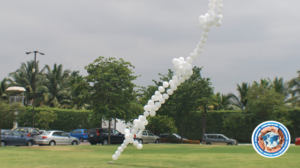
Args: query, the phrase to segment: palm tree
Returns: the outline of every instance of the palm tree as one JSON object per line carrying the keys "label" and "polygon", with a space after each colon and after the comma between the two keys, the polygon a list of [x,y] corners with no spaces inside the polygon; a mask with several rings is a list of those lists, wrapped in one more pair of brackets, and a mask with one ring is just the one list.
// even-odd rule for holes
{"label": "palm tree", "polygon": [[299,106],[300,104],[300,71],[297,71],[298,75],[298,77],[294,78],[288,82],[288,87],[287,91],[290,95],[292,97],[287,100],[285,101],[288,103],[292,103],[293,106]]}
{"label": "palm tree", "polygon": [[45,91],[45,87],[43,83],[45,79],[42,73],[42,71],[39,71],[39,61],[36,62],[36,66],[35,68],[36,74],[35,81],[33,77],[34,73],[33,71],[34,67],[34,62],[33,60],[31,61],[27,61],[27,63],[21,63],[21,67],[17,70],[16,71],[9,74],[10,78],[8,80],[11,84],[11,85],[24,87],[26,90],[25,95],[26,101],[25,99],[25,104],[27,105],[31,103],[33,98],[33,86],[35,82],[36,88],[35,101],[35,105],[39,104],[43,99],[42,95]]}
{"label": "palm tree", "polygon": [[241,86],[237,84],[237,89],[239,93],[239,97],[238,97],[232,93],[231,93],[227,96],[231,96],[232,105],[242,110],[244,110],[246,108],[248,100],[246,98],[247,94],[250,89],[250,84],[243,82]]}
{"label": "palm tree", "polygon": [[213,105],[214,103],[214,110],[226,110],[233,109],[233,107],[232,107],[230,99],[233,97],[232,94],[225,95],[218,92],[218,93],[215,94],[215,99]]}
{"label": "palm tree", "polygon": [[70,84],[70,70],[64,70],[63,72],[63,65],[61,64],[57,66],[56,62],[53,67],[53,69],[51,69],[49,65],[45,66],[42,71],[46,70],[48,71],[44,74],[47,80],[45,84],[47,88],[47,92],[43,94],[45,100],[41,103],[53,107],[59,107],[62,105],[70,104],[71,102],[70,98],[71,92],[69,82]]}
{"label": "palm tree", "polygon": [[6,100],[8,99],[8,97],[5,93],[5,91],[8,87],[9,86],[7,82],[8,81],[7,78],[4,78],[0,83],[0,100],[3,100],[1,99]]}

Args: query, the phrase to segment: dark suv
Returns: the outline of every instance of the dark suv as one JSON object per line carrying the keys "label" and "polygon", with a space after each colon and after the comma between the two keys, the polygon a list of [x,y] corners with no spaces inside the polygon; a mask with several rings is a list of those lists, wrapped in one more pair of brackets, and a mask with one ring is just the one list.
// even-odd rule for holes
{"label": "dark suv", "polygon": [[19,127],[13,130],[16,131],[20,133],[24,136],[27,137],[25,136],[30,137],[34,137],[36,135],[40,135],[40,133],[37,128],[29,127]]}
{"label": "dark suv", "polygon": [[[91,128],[93,129],[89,129],[88,134],[88,138],[87,136],[88,143],[89,141],[91,145],[94,145],[98,143],[102,143],[103,145],[107,145],[108,143],[108,129],[106,128]],[[121,144],[125,138],[124,139],[124,134],[122,134],[118,131],[114,129],[111,129],[110,137],[111,143],[119,143]]]}

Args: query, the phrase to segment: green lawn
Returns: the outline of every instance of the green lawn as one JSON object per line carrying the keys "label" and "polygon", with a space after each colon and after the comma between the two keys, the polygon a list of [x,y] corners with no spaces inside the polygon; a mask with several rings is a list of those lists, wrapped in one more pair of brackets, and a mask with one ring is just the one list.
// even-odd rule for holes
{"label": "green lawn", "polygon": [[112,161],[111,157],[117,149],[118,145],[106,146],[99,145],[93,146],[89,145],[71,146],[56,146],[52,147],[48,146],[38,147],[40,146],[28,147],[0,147],[0,168],[10,168],[14,167],[18,168],[25,167],[31,168],[58,167],[66,168],[70,167],[74,168],[81,167],[161,167],[202,167],[206,168],[215,167],[237,167],[242,168],[251,167],[255,168],[260,167],[267,168],[271,167],[273,168],[278,167],[282,168],[288,167],[295,168],[300,166],[300,146],[290,146],[289,150],[283,155],[278,158],[270,159],[262,157],[255,152],[252,146],[211,146],[184,144],[144,144],[143,149],[139,150],[132,146],[128,146],[122,153],[118,160],[113,163],[115,164],[108,164],[108,161]]}

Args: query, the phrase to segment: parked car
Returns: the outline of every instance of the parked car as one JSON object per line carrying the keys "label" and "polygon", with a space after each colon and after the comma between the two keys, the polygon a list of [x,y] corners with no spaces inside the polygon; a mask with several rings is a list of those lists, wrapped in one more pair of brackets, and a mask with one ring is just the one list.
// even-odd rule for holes
{"label": "parked car", "polygon": [[33,137],[36,135],[40,135],[40,133],[37,128],[29,127],[19,127],[13,130],[16,131],[20,133],[24,136]]}
{"label": "parked car", "polygon": [[35,142],[34,138],[30,137],[24,136],[18,132],[17,131],[13,131],[9,130],[11,131],[1,131],[1,146],[31,146],[35,144]]}
{"label": "parked car", "polygon": [[72,131],[71,131],[70,135],[69,133],[70,136],[78,138],[82,143],[85,139],[86,141],[88,136],[88,131],[85,129],[76,129]]}
{"label": "parked car", "polygon": [[[160,134],[159,137],[162,138],[176,139],[181,140],[181,136],[175,133],[170,134],[168,133],[162,133],[164,134]],[[187,138],[183,138],[183,140],[189,140]]]}
{"label": "parked car", "polygon": [[41,134],[47,131],[45,130],[39,130],[40,135]]}
{"label": "parked car", "polygon": [[[89,129],[88,134],[88,138],[87,136],[88,143],[89,141],[91,145],[96,145],[94,144],[100,143],[104,145],[107,145],[108,143],[108,129],[106,128],[91,128],[93,129]],[[122,134],[118,131],[114,129],[111,129],[110,137],[111,143],[119,143],[121,144],[125,138],[124,134]]]}
{"label": "parked car", "polygon": [[[143,143],[159,143],[160,139],[160,137],[155,135],[151,132],[147,130],[144,130],[141,134],[141,135],[139,138],[138,135],[134,135],[134,140],[138,140],[138,142],[142,144]],[[140,134],[139,131],[138,134]]]}
{"label": "parked car", "polygon": [[231,139],[222,134],[204,134],[202,138],[202,144],[211,145],[238,145],[238,141],[234,139]]}
{"label": "parked car", "polygon": [[78,138],[72,137],[66,133],[62,131],[47,131],[43,133],[43,134],[35,136],[35,138],[36,144],[43,145],[48,145],[52,146],[59,145],[78,145],[80,142]]}
{"label": "parked car", "polygon": [[296,138],[295,139],[295,145],[300,145],[300,137]]}

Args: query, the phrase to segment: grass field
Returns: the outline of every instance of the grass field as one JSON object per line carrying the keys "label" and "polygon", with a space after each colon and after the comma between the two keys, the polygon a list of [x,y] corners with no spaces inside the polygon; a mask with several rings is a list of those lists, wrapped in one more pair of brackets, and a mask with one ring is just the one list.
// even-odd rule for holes
{"label": "grass field", "polygon": [[186,144],[145,144],[143,149],[139,150],[132,146],[128,146],[122,153],[118,160],[113,162],[115,164],[108,164],[108,161],[112,161],[111,157],[117,149],[118,145],[105,146],[99,145],[93,146],[89,145],[71,146],[45,146],[41,147],[37,146],[29,147],[0,147],[0,168],[11,168],[13,167],[20,168],[26,167],[31,168],[54,168],[59,167],[66,168],[70,167],[74,168],[95,167],[175,167],[205,167],[203,168],[220,167],[224,168],[229,167],[249,168],[247,167],[279,168],[294,167],[292,168],[300,167],[300,146],[291,146],[285,154],[277,158],[269,159],[261,156],[255,152],[252,146],[210,146]]}

